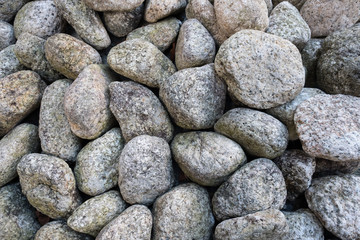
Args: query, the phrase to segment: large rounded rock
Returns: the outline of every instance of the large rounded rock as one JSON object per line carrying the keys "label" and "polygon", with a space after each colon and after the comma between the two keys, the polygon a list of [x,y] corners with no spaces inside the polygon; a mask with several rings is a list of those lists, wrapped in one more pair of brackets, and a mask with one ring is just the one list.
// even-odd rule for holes
{"label": "large rounded rock", "polygon": [[157,22],[157,21],[173,14],[179,12],[185,8],[187,4],[187,0],[149,0],[146,2],[144,19],[148,22],[152,23]]}
{"label": "large rounded rock", "polygon": [[67,226],[66,222],[61,220],[56,220],[58,221],[52,221],[46,224],[37,231],[34,240],[89,240],[93,239],[91,237],[84,234],[82,234],[72,230],[71,228]]}
{"label": "large rounded rock", "polygon": [[12,25],[4,21],[0,20],[0,51],[9,46],[12,44],[14,44],[16,40],[14,34],[14,29]]}
{"label": "large rounded rock", "polygon": [[14,52],[15,45],[11,45],[0,51],[0,79],[6,76],[26,69],[26,67],[21,64],[16,56]]}
{"label": "large rounded rock", "polygon": [[29,0],[14,0],[10,1],[6,0],[0,0],[0,20],[10,22],[16,14],[21,8],[22,6],[26,4]]}
{"label": "large rounded rock", "polygon": [[83,0],[85,4],[89,6],[91,8],[97,11],[103,12],[110,11],[120,11],[125,12],[133,10],[139,6],[145,1],[143,0]]}

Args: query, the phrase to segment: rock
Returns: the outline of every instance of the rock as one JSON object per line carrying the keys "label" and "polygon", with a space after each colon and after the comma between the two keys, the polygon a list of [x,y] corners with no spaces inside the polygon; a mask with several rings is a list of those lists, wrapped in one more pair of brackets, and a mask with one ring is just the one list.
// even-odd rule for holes
{"label": "rock", "polygon": [[89,240],[92,239],[88,236],[84,234],[82,234],[72,230],[71,228],[67,226],[66,222],[61,220],[56,220],[58,221],[53,221],[46,224],[38,230],[35,236],[34,240]]}
{"label": "rock", "polygon": [[107,48],[111,43],[110,38],[99,16],[95,11],[91,9],[85,4],[83,0],[54,0],[56,7],[62,12],[63,16],[68,23],[73,27],[78,35],[87,43],[99,50]]}
{"label": "rock", "polygon": [[156,22],[159,20],[176,13],[181,11],[182,10],[186,8],[187,2],[186,0],[165,0],[167,1],[159,0],[147,0],[145,6],[145,12],[144,17],[145,21],[152,23]]}
{"label": "rock", "polygon": [[235,108],[224,114],[216,123],[214,127],[215,131],[224,135],[232,139],[238,143],[250,154],[259,157],[263,157],[271,159],[278,157],[285,151],[288,141],[288,132],[284,124],[275,118],[265,113],[255,110],[244,108]]}
{"label": "rock", "polygon": [[9,131],[18,123],[39,106],[42,96],[44,90],[46,85],[41,79],[37,73],[30,71],[19,71],[1,79],[0,84],[0,100],[1,98],[0,107],[0,137],[5,135]]}
{"label": "rock", "polygon": [[360,6],[360,2],[351,0],[335,0],[330,2],[326,0],[307,0],[303,5],[300,12],[302,16],[308,24],[311,30],[312,37],[323,37],[328,35],[331,33],[341,29],[350,27],[357,22],[360,16],[359,10]]}
{"label": "rock", "polygon": [[132,205],[124,211],[116,218],[104,227],[98,235],[96,240],[105,240],[109,239],[116,240],[126,239],[133,240],[150,240],[151,238],[152,221],[153,223],[151,211],[146,207],[142,205]]}
{"label": "rock", "polygon": [[140,204],[149,205],[160,195],[170,189],[173,184],[174,180],[172,165],[170,148],[168,144],[164,139],[153,136],[143,135],[134,138],[127,143],[122,151],[118,161],[118,171],[119,175],[118,182],[121,194],[126,202],[133,204]]}
{"label": "rock", "polygon": [[24,156],[20,161],[17,167],[17,171],[19,176],[22,191],[26,196],[31,205],[37,209],[40,212],[54,219],[65,218],[69,216],[80,204],[81,200],[76,188],[75,182],[75,178],[70,168],[65,161],[59,158],[42,154],[33,153]]}
{"label": "rock", "polygon": [[303,64],[306,71],[306,79],[305,86],[308,87],[317,87],[317,79],[316,73],[317,67],[317,63],[321,53],[321,50],[324,39],[310,39],[306,44],[304,48],[301,53],[302,57]]}
{"label": "rock", "polygon": [[268,12],[268,14],[269,16],[273,8],[273,5],[272,0],[264,0],[267,6]]}
{"label": "rock", "polygon": [[215,58],[216,48],[215,43],[212,37],[205,27],[196,19],[189,19],[184,22],[180,30],[176,46],[175,57],[175,61],[177,69],[180,70],[185,68],[198,67],[209,63],[213,63]]}
{"label": "rock", "polygon": [[360,98],[346,95],[335,95],[319,94],[301,103],[295,111],[294,120],[297,132],[302,145],[303,150],[313,157],[323,158],[335,161],[360,161],[360,111],[359,107],[360,102]]}
{"label": "rock", "polygon": [[215,221],[211,211],[210,201],[207,190],[193,183],[179,185],[157,199],[154,204],[153,211],[154,217],[153,238],[154,240],[163,239],[210,239]]}
{"label": "rock", "polygon": [[224,182],[233,172],[246,162],[246,157],[241,147],[235,142],[219,134],[212,132],[188,132],[176,135],[171,145],[171,148],[174,159],[178,164],[182,171],[193,181],[204,186],[217,186]]}
{"label": "rock", "polygon": [[119,123],[121,129],[125,140],[128,142],[135,137],[141,135],[148,135],[160,137],[164,139],[168,142],[170,142],[173,136],[173,127],[167,112],[160,101],[152,91],[145,87],[135,82],[130,81],[128,82],[115,82],[110,85],[111,100],[110,101],[110,108]]}
{"label": "rock", "polygon": [[134,30],[127,35],[126,40],[141,39],[148,41],[157,47],[160,51],[164,51],[170,47],[173,42],[175,42],[177,36],[179,32],[181,24],[181,21],[173,17],[171,17],[161,21],[138,28]]}
{"label": "rock", "polygon": [[9,46],[12,44],[14,44],[16,40],[14,34],[14,29],[12,25],[4,21],[0,20],[0,51]]}
{"label": "rock", "polygon": [[332,175],[337,175],[355,173],[359,168],[360,170],[360,161],[345,161],[343,162],[333,161],[325,159],[317,158],[316,161],[316,168],[315,172],[316,174],[321,176]]}
{"label": "rock", "polygon": [[64,21],[58,8],[55,6],[54,1],[50,0],[44,0],[42,1],[33,1],[26,4],[17,12],[14,22],[14,27],[15,37],[18,38],[23,33],[30,33],[39,37],[45,39],[53,35],[62,31],[65,25],[65,21]]}
{"label": "rock", "polygon": [[89,199],[79,206],[67,220],[67,225],[74,230],[79,232],[86,233],[95,237],[97,236],[101,229],[121,213],[126,207],[126,203],[122,199],[119,192],[113,190]]}
{"label": "rock", "polygon": [[26,69],[19,61],[16,56],[14,52],[15,45],[11,45],[0,51],[0,79],[6,76]]}
{"label": "rock", "polygon": [[104,12],[109,11],[120,11],[124,12],[131,11],[140,6],[144,1],[145,0],[83,0],[85,4],[96,11]]}
{"label": "rock", "polygon": [[93,64],[98,64],[102,62],[100,55],[95,49],[83,42],[71,36],[66,34],[60,33],[61,34],[56,34],[48,39],[45,43],[45,52],[46,58],[50,63],[53,68],[61,73],[70,79],[76,79],[82,70],[87,66]]}
{"label": "rock", "polygon": [[303,88],[300,93],[299,95],[298,95],[291,101],[282,105],[272,108],[266,110],[266,112],[279,120],[286,125],[289,133],[289,140],[296,140],[298,139],[298,135],[297,135],[294,121],[294,117],[295,111],[298,105],[304,101],[310,98],[319,94],[324,94],[324,92],[319,89],[315,88]]}
{"label": "rock", "polygon": [[218,188],[213,197],[212,201],[214,214],[217,220],[221,221],[229,218],[240,217],[260,211],[271,209],[280,209],[284,206],[286,199],[286,188],[284,179],[282,173],[278,168],[271,160],[260,158],[247,163],[238,170],[225,182]]}
{"label": "rock", "polygon": [[41,104],[39,118],[39,135],[41,142],[41,148],[44,153],[58,157],[68,161],[74,162],[78,153],[81,149],[82,145],[82,140],[72,133],[70,126],[65,114],[64,107],[64,98],[65,92],[71,84],[71,81],[67,79],[63,79],[54,82],[45,89]]}
{"label": "rock", "polygon": [[111,49],[107,58],[108,63],[114,71],[136,82],[152,87],[159,87],[159,85],[174,73],[177,71],[173,63],[155,46],[149,42],[141,39],[134,39],[132,40],[124,41]]}
{"label": "rock", "polygon": [[321,89],[330,94],[343,94],[352,95],[360,97],[360,80],[359,71],[360,63],[359,59],[360,53],[360,43],[356,40],[360,38],[360,24],[353,25],[353,27],[336,32],[330,35],[324,40],[321,51],[321,55],[318,61],[317,70],[317,83]]}
{"label": "rock", "polygon": [[253,108],[264,109],[275,107],[290,101],[298,95],[303,87],[305,82],[305,72],[302,63],[301,55],[296,47],[290,42],[277,36],[253,30],[242,30],[229,38],[220,48],[215,59],[215,69],[218,75],[225,80],[228,87],[228,91],[234,95],[239,101],[248,106]]}
{"label": "rock", "polygon": [[309,207],[319,219],[325,228],[336,236],[342,239],[356,239],[360,238],[360,230],[359,226],[360,190],[359,186],[360,176],[352,175],[346,175],[338,176],[334,175],[331,176],[320,178],[313,180],[311,187],[306,192],[305,196]]}
{"label": "rock", "polygon": [[306,1],[307,0],[273,0],[273,3],[275,6],[284,1],[287,1],[293,5],[299,10],[300,10],[302,6]]}
{"label": "rock", "polygon": [[117,169],[117,160],[124,146],[125,141],[122,136],[119,128],[113,128],[102,136],[87,144],[79,153],[76,160],[76,165],[74,169],[77,185],[79,190],[90,196],[95,196],[101,194],[117,185],[117,180],[118,176]]}
{"label": "rock", "polygon": [[45,51],[44,47],[45,43],[45,40],[41,38],[26,32],[19,36],[14,49],[15,54],[18,59],[20,63],[27,67],[36,72],[45,80],[52,82],[62,78],[62,75],[52,68],[45,56]]}
{"label": "rock", "polygon": [[0,0],[0,20],[7,21],[5,22],[10,22],[16,14],[22,7],[26,3],[30,0],[11,0],[13,1],[5,0]]}
{"label": "rock", "polygon": [[28,240],[33,238],[36,232],[40,227],[40,225],[36,219],[35,211],[30,205],[26,199],[26,197],[21,193],[21,189],[19,184],[11,184],[0,188],[0,238],[5,240],[6,239]]}
{"label": "rock", "polygon": [[278,210],[274,209],[270,209],[261,211],[241,217],[229,219],[224,221],[216,226],[214,240],[227,239],[246,239],[250,240],[267,239],[278,239],[282,237],[288,230],[287,222],[285,217],[283,213]]}

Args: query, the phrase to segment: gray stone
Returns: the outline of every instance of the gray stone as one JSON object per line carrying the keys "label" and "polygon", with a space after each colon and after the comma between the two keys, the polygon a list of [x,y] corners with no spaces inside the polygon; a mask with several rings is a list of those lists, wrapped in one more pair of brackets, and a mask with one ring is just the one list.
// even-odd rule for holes
{"label": "gray stone", "polygon": [[125,41],[112,48],[109,53],[107,59],[108,63],[113,70],[118,73],[132,80],[151,87],[159,87],[159,85],[174,73],[177,71],[173,63],[155,46],[150,42],[140,39],[134,39]]}
{"label": "gray stone", "polygon": [[0,20],[10,22],[16,14],[21,8],[22,6],[30,0],[10,0],[12,1],[6,0],[0,0]]}
{"label": "gray stone", "polygon": [[89,6],[91,8],[97,11],[103,12],[110,11],[123,11],[121,12],[131,11],[140,6],[144,1],[145,0],[83,0],[85,4]]}
{"label": "gray stone", "polygon": [[15,45],[11,45],[0,51],[0,79],[6,76],[16,72],[21,71],[26,69],[25,66],[22,65],[17,58],[14,52]]}
{"label": "gray stone", "polygon": [[346,95],[335,95],[319,94],[301,103],[295,111],[294,120],[299,138],[302,144],[303,150],[313,157],[323,158],[335,161],[360,161],[360,111],[359,106],[360,102],[360,98]]}
{"label": "gray stone", "polygon": [[139,203],[140,204],[150,205],[158,196],[170,189],[173,184],[174,180],[172,165],[170,148],[168,144],[164,139],[152,136],[142,135],[134,138],[126,144],[120,155],[118,162],[118,169],[119,175],[118,182],[121,194],[126,202],[133,204]]}
{"label": "gray stone", "polygon": [[74,169],[77,185],[79,190],[90,196],[95,196],[101,194],[117,185],[118,174],[117,171],[117,160],[124,146],[125,142],[122,136],[119,128],[113,128],[102,136],[87,144],[79,153],[76,160],[76,165]]}
{"label": "gray stone", "polygon": [[19,176],[22,191],[26,196],[31,205],[37,209],[40,212],[54,219],[69,217],[73,211],[80,205],[81,201],[80,197],[76,188],[75,178],[70,168],[66,162],[59,158],[42,154],[33,153],[24,156],[20,161],[17,167],[17,171]]}
{"label": "gray stone", "polygon": [[325,228],[336,236],[345,240],[356,239],[360,239],[360,229],[359,225],[360,221],[360,176],[350,175],[346,175],[338,176],[335,175],[321,178],[313,180],[311,187],[306,192],[305,196],[309,207],[322,223]]}
{"label": "gray stone", "polygon": [[285,103],[293,99],[299,94],[305,83],[305,72],[302,63],[301,55],[298,49],[289,41],[277,36],[254,30],[243,30],[231,36],[220,48],[215,59],[215,68],[218,75],[226,81],[229,91],[242,103],[252,108],[265,109],[271,108]]}
{"label": "gray stone", "polygon": [[215,221],[211,209],[208,193],[205,189],[193,183],[179,185],[160,197],[155,201],[153,209],[154,216],[153,237],[154,240],[163,239],[210,239]]}
{"label": "gray stone", "polygon": [[301,53],[302,57],[303,64],[306,71],[306,79],[305,86],[308,87],[317,87],[316,73],[318,60],[320,56],[321,52],[321,50],[324,39],[310,39],[306,44]]}
{"label": "gray stone", "polygon": [[287,1],[293,5],[299,10],[300,10],[302,6],[306,1],[307,0],[273,0],[273,3],[275,6],[284,1]]}
{"label": "gray stone", "polygon": [[218,188],[213,197],[212,201],[213,211],[216,218],[219,221],[235,217],[240,217],[260,211],[271,209],[280,209],[284,206],[286,199],[286,185],[282,174],[278,167],[270,160],[262,158],[251,161],[238,170],[225,182]]}
{"label": "gray stone", "polygon": [[102,62],[100,55],[96,50],[82,41],[75,38],[71,36],[66,34],[60,33],[53,36],[47,39],[45,43],[45,54],[46,58],[50,63],[53,68],[64,75],[70,79],[75,79],[86,66],[93,64],[98,64]]}
{"label": "gray stone", "polygon": [[0,20],[0,51],[9,46],[12,44],[14,44],[16,40],[14,34],[14,29],[12,25],[4,21]]}
{"label": "gray stone", "polygon": [[121,129],[124,137],[127,142],[139,135],[148,135],[160,137],[164,139],[168,142],[170,142],[173,136],[173,127],[167,112],[161,102],[151,90],[137,83],[131,81],[127,82],[115,82],[110,85],[110,91],[111,95],[110,108],[119,123]]}
{"label": "gray stone", "polygon": [[187,0],[147,0],[145,6],[145,12],[144,17],[145,21],[152,23],[156,22],[159,20],[164,18],[181,11],[185,8],[187,4]]}
{"label": "gray stone", "polygon": [[58,221],[53,221],[46,224],[38,230],[35,236],[34,240],[91,240],[92,238],[84,234],[82,234],[72,230],[71,228],[67,226],[66,222],[61,220],[56,220]]}
{"label": "gray stone", "polygon": [[269,16],[273,8],[273,5],[272,0],[264,0],[267,6],[268,12]]}
{"label": "gray stone", "polygon": [[315,173],[322,176],[327,175],[344,174],[355,173],[359,168],[360,170],[360,161],[347,161],[341,162],[328,160],[326,159],[316,158],[316,166]]}

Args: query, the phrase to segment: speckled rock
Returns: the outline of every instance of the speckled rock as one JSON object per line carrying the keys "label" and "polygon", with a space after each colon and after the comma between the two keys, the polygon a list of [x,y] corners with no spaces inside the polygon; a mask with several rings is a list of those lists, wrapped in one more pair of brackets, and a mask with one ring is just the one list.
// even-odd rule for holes
{"label": "speckled rock", "polygon": [[328,160],[326,159],[316,158],[316,167],[315,172],[316,174],[321,176],[332,175],[336,175],[354,173],[359,169],[360,169],[360,161],[347,161],[341,162]]}
{"label": "speckled rock", "polygon": [[17,171],[19,176],[22,191],[26,196],[31,205],[44,214],[54,219],[67,217],[80,205],[81,200],[76,188],[75,182],[75,178],[70,168],[65,161],[59,158],[43,154],[32,153],[24,156],[20,161],[17,167]]}
{"label": "speckled rock", "polygon": [[170,189],[174,181],[170,148],[168,144],[164,139],[152,136],[144,135],[134,138],[126,144],[120,155],[118,162],[118,171],[119,175],[118,182],[121,194],[126,202],[133,204],[139,203],[142,204],[149,205],[160,195]]}
{"label": "speckled rock", "polygon": [[295,111],[298,105],[302,102],[310,98],[319,94],[324,94],[324,92],[319,89],[313,88],[303,88],[300,93],[299,95],[298,95],[291,101],[282,105],[266,110],[266,114],[267,113],[273,116],[279,120],[286,125],[289,133],[289,140],[296,140],[298,139],[298,135],[297,135],[294,121],[294,117]]}
{"label": "speckled rock", "polygon": [[331,176],[320,178],[313,180],[311,187],[306,192],[305,196],[309,207],[319,219],[325,228],[336,236],[345,240],[356,239],[360,239],[360,226],[359,228],[360,220],[360,188],[359,184],[360,180],[360,176],[352,175],[348,175],[338,176],[334,175]]}
{"label": "speckled rock", "polygon": [[79,206],[67,220],[67,225],[76,231],[88,234],[96,237],[102,228],[120,214],[126,207],[126,203],[122,199],[119,192],[113,190],[89,199]]}
{"label": "speckled rock", "polygon": [[75,161],[76,156],[82,147],[82,141],[72,133],[69,122],[66,118],[64,108],[64,97],[66,89],[71,85],[71,81],[67,79],[63,79],[54,82],[45,89],[40,108],[39,123],[39,135],[41,142],[41,147],[43,152],[63,159],[67,161]]}
{"label": "speckled rock", "polygon": [[360,161],[360,111],[359,106],[360,102],[360,98],[346,95],[335,95],[319,94],[301,103],[295,111],[294,120],[297,132],[303,148],[305,152],[314,157],[323,158],[335,161]]}
{"label": "speckled rock", "polygon": [[133,10],[129,11],[114,11],[104,12],[104,23],[108,31],[112,33],[114,35],[118,37],[124,37],[127,35],[138,26],[143,16],[144,6],[143,4]]}
{"label": "speckled rock", "polygon": [[45,43],[45,52],[46,58],[50,63],[53,68],[61,73],[67,77],[71,79],[75,79],[86,66],[93,64],[97,64],[102,62],[100,55],[95,49],[83,42],[69,35],[60,33],[61,34],[56,34],[48,39]]}
{"label": "speckled rock", "polygon": [[338,93],[357,96],[360,97],[360,77],[359,73],[360,63],[359,59],[360,53],[360,43],[358,40],[360,37],[360,23],[350,28],[338,31],[330,35],[324,40],[321,51],[321,55],[318,61],[317,70],[317,80],[318,86],[326,92],[332,94],[338,94]]}
{"label": "speckled rock", "polygon": [[173,17],[171,17],[161,21],[138,28],[128,34],[126,40],[138,39],[139,38],[150,42],[160,49],[160,51],[164,51],[169,48],[171,44],[175,41],[180,29],[181,21]]}
{"label": "speckled rock", "polygon": [[323,0],[307,0],[303,5],[300,12],[303,17],[308,24],[311,30],[312,37],[321,37],[329,35],[331,33],[341,29],[349,27],[356,23],[359,19],[360,15],[359,11],[360,7],[360,2],[351,0],[335,0],[331,1]]}
{"label": "speckled rock", "polygon": [[141,39],[134,39],[132,40],[124,41],[111,49],[107,58],[108,63],[114,71],[132,80],[146,85],[150,87],[159,87],[159,85],[174,73],[177,71],[173,63],[155,46],[149,42]]}
{"label": "speckled rock", "polygon": [[85,4],[83,0],[54,0],[55,5],[61,12],[63,16],[70,25],[74,28],[76,32],[84,41],[92,46],[97,49],[104,49],[108,47],[111,43],[110,38],[99,16],[95,11],[91,9]]}
{"label": "speckled rock", "polygon": [[16,14],[21,8],[24,4],[28,2],[30,0],[10,0],[12,1],[6,0],[0,0],[0,20],[10,22]]}
{"label": "speckled rock", "polygon": [[185,8],[187,4],[187,0],[148,0],[147,2],[146,0],[144,19],[148,22],[152,23],[171,15],[181,11],[181,10],[186,9]]}
{"label": "speckled rock", "polygon": [[143,0],[83,0],[85,4],[89,6],[91,8],[97,11],[103,12],[110,11],[120,11],[124,12],[133,10],[139,6],[145,1]]}
{"label": "speckled rock", "polygon": [[153,238],[154,240],[163,239],[210,239],[215,220],[212,213],[208,193],[205,189],[193,183],[179,185],[160,197],[155,201],[153,211],[154,217]]}
{"label": "speckled rock", "polygon": [[40,227],[40,224],[36,221],[35,209],[32,208],[26,199],[26,197],[21,193],[21,189],[19,184],[12,184],[4,187],[0,188],[0,238],[5,240],[25,240],[32,239],[37,231]]}
{"label": "speckled rock", "polygon": [[286,199],[286,185],[282,174],[278,167],[270,160],[262,158],[251,161],[238,170],[225,182],[218,188],[213,197],[212,202],[214,215],[219,221],[235,217],[240,217],[260,211],[270,209],[280,209],[284,206]]}
{"label": "speckled rock", "polygon": [[45,40],[41,38],[26,32],[19,36],[14,49],[15,54],[21,64],[36,72],[45,80],[52,82],[62,78],[62,75],[51,67],[50,63],[47,60],[45,56],[45,51],[44,47],[45,43]]}
{"label": "speckled rock", "polygon": [[283,213],[278,210],[274,209],[268,209],[270,210],[261,211],[241,217],[229,219],[224,221],[216,226],[214,240],[233,239],[245,239],[249,240],[268,239],[278,239],[282,237],[288,230],[287,222],[285,217]]}
{"label": "speckled rock", "polygon": [[302,6],[306,1],[307,0],[272,0],[274,5],[275,5],[275,6],[284,1],[287,1],[296,7],[296,8],[300,10]]}
{"label": "speckled rock", "polygon": [[56,220],[58,221],[53,221],[46,224],[38,230],[35,236],[34,240],[91,240],[92,238],[84,234],[82,234],[72,230],[71,228],[67,226],[66,222],[61,220]]}
{"label": "speckled rock", "polygon": [[78,188],[81,191],[88,195],[93,196],[101,194],[117,185],[117,180],[118,176],[117,169],[117,161],[125,142],[122,136],[119,128],[113,128],[102,136],[87,144],[78,154],[74,171]]}
{"label": "speckled rock", "polygon": [[183,128],[197,130],[211,128],[223,113],[225,107],[226,87],[223,81],[216,76],[213,63],[200,67],[184,69],[179,71],[174,74],[161,84],[159,95],[161,99],[164,103],[169,113],[177,125]]}
{"label": "speckled rock", "polygon": [[246,157],[240,145],[222,135],[212,132],[189,132],[176,135],[171,145],[171,148],[174,159],[185,174],[193,181],[201,185],[208,186],[217,186],[224,182],[233,172],[246,162]]}
{"label": "speckled rock", "polygon": [[45,39],[53,35],[62,31],[64,27],[65,23],[58,8],[55,5],[53,0],[44,0],[40,1],[32,1],[26,4],[20,9],[16,15],[14,22],[14,26],[15,36],[17,39],[23,33],[27,32],[37,36]]}
{"label": "speckled rock", "polygon": [[96,240],[106,240],[110,239],[115,240],[121,240],[125,239],[130,240],[151,240],[151,235],[152,223],[153,221],[151,211],[146,207],[142,205],[132,205],[124,211],[116,218],[104,227],[98,235]]}
{"label": "speckled rock", "polygon": [[302,63],[301,55],[298,49],[290,42],[277,36],[254,30],[243,30],[230,37],[220,48],[216,56],[215,63],[215,68],[218,75],[227,83],[228,89],[239,101],[248,106],[253,108],[264,109],[271,108],[285,103],[293,99],[299,94],[305,83],[305,72]]}
{"label": "speckled rock", "polygon": [[0,51],[9,46],[12,44],[14,44],[16,40],[14,34],[14,30],[12,25],[4,21],[0,20]]}
{"label": "speckled rock", "polygon": [[0,51],[0,79],[6,76],[19,71],[25,70],[25,66],[22,65],[17,58],[14,52],[15,45],[11,45]]}
{"label": "speckled rock", "polygon": [[0,137],[4,135],[14,127],[18,123],[39,106],[42,96],[44,90],[46,85],[41,79],[37,73],[30,71],[20,71],[5,77],[1,79],[0,84]]}
{"label": "speckled rock", "polygon": [[168,142],[170,142],[173,136],[173,127],[168,114],[158,98],[156,96],[151,90],[135,82],[130,81],[128,82],[115,82],[110,85],[111,100],[110,101],[110,108],[119,123],[123,136],[127,142],[139,135],[148,135],[160,137],[164,139]]}
{"label": "speckled rock", "polygon": [[304,48],[301,53],[304,67],[306,71],[306,79],[305,86],[308,87],[317,87],[316,73],[317,63],[321,53],[321,50],[324,39],[310,39],[306,44]]}
{"label": "speckled rock", "polygon": [[196,19],[189,19],[184,22],[180,30],[179,35],[177,41],[175,55],[175,61],[177,69],[180,70],[185,68],[196,67],[210,63],[214,62],[216,49],[215,43],[212,37],[205,27]]}

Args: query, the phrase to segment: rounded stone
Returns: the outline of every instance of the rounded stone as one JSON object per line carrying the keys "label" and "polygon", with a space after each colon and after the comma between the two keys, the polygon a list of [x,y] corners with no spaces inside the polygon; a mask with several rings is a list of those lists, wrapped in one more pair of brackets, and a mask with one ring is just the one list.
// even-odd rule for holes
{"label": "rounded stone", "polygon": [[246,162],[246,156],[241,147],[235,142],[222,135],[212,132],[188,132],[176,135],[171,145],[171,148],[174,159],[178,164],[182,171],[193,181],[204,186],[217,186],[224,182],[233,172]]}
{"label": "rounded stone", "polygon": [[210,239],[215,221],[211,209],[208,193],[205,189],[193,183],[179,185],[160,197],[155,201],[153,209],[154,218],[153,235],[153,240],[166,239]]}
{"label": "rounded stone", "polygon": [[14,34],[14,29],[12,25],[4,21],[0,20],[0,51],[9,46],[12,44],[14,44],[16,40]]}
{"label": "rounded stone", "polygon": [[31,205],[37,209],[40,212],[54,219],[69,217],[73,211],[80,205],[81,200],[76,188],[75,178],[70,168],[65,161],[59,158],[42,154],[33,153],[24,156],[20,161],[17,167],[17,171],[19,176],[22,191],[26,196]]}
{"label": "rounded stone", "polygon": [[293,99],[299,94],[303,87],[305,82],[305,73],[300,52],[291,42],[280,37],[254,30],[243,30],[233,35],[225,42],[221,46],[215,58],[215,68],[218,75],[225,80],[228,87],[228,91],[234,95],[240,102],[252,108],[265,109],[271,108],[285,103]]}
{"label": "rounded stone", "polygon": [[359,168],[360,170],[360,161],[347,161],[341,162],[328,160],[326,159],[316,158],[316,167],[315,172],[316,174],[321,176],[332,175],[337,175],[355,173]]}
{"label": "rounded stone", "polygon": [[26,69],[19,61],[16,56],[14,52],[15,45],[11,45],[0,51],[0,79],[6,76]]}
{"label": "rounded stone", "polygon": [[124,12],[131,11],[140,6],[144,1],[145,0],[83,0],[85,4],[96,11],[104,12],[111,11],[120,11]]}
{"label": "rounded stone", "polygon": [[317,78],[316,73],[318,60],[321,54],[322,45],[324,40],[325,39],[310,39],[306,44],[301,53],[304,67],[306,71],[306,79],[305,86],[308,87],[317,87]]}
{"label": "rounded stone", "polygon": [[31,0],[14,0],[10,1],[8,0],[0,0],[0,20],[7,21],[5,22],[10,22],[16,14],[22,7],[24,5]]}
{"label": "rounded stone", "polygon": [[260,211],[271,209],[280,209],[284,206],[286,199],[286,185],[282,174],[279,168],[270,160],[261,158],[252,161],[246,164],[238,170],[225,182],[218,188],[213,197],[212,201],[213,211],[216,219],[220,221],[231,218],[240,217]]}
{"label": "rounded stone", "polygon": [[179,12],[185,8],[187,4],[187,0],[148,0],[145,5],[145,9],[144,20],[151,23],[157,22],[159,20],[171,15]]}
{"label": "rounded stone", "polygon": [[82,234],[72,230],[71,228],[67,226],[66,222],[61,220],[56,220],[58,221],[53,221],[46,224],[39,229],[36,234],[34,240],[91,240],[92,238],[84,234]]}
{"label": "rounded stone", "polygon": [[173,184],[174,180],[172,165],[170,148],[168,144],[164,139],[152,136],[142,135],[134,138],[127,143],[121,153],[118,162],[118,172],[119,174],[118,183],[122,197],[125,201],[131,204],[139,204],[150,205],[157,197],[170,189]]}
{"label": "rounded stone", "polygon": [[302,6],[306,1],[307,0],[272,0],[274,5],[275,5],[275,6],[284,1],[287,1],[296,7],[296,8],[300,10]]}
{"label": "rounded stone", "polygon": [[164,139],[168,142],[170,142],[173,136],[173,127],[167,112],[161,102],[151,90],[140,84],[130,81],[128,82],[115,82],[110,84],[110,92],[111,96],[110,105],[110,109],[115,116],[120,126],[124,138],[127,142],[139,135],[148,135],[160,137]]}

